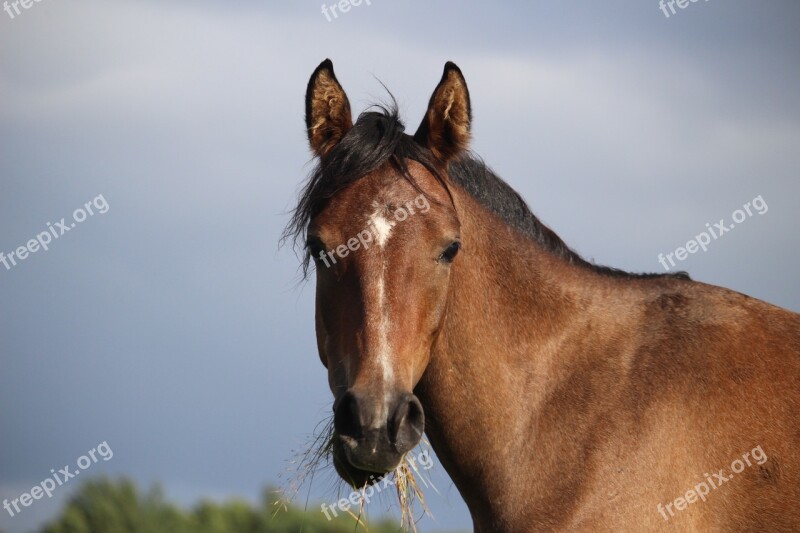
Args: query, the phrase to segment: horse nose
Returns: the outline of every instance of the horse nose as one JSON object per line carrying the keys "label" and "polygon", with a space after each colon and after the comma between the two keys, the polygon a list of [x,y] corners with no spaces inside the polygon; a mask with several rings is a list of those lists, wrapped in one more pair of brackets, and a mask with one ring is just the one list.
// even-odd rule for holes
{"label": "horse nose", "polygon": [[410,393],[382,394],[378,400],[350,389],[336,403],[334,410],[334,427],[345,448],[349,461],[358,468],[378,472],[386,472],[396,467],[404,454],[414,448],[419,442],[424,430],[424,411],[417,397]]}
{"label": "horse nose", "polygon": [[363,403],[357,395],[352,392],[348,391],[338,400],[334,406],[334,428],[337,433],[341,437],[357,440],[363,437],[365,422],[362,416],[362,407]]}
{"label": "horse nose", "polygon": [[389,433],[391,441],[399,453],[403,454],[414,448],[419,442],[422,436],[424,429],[424,412],[421,404],[418,398],[412,394],[405,394],[399,398],[388,426]]}

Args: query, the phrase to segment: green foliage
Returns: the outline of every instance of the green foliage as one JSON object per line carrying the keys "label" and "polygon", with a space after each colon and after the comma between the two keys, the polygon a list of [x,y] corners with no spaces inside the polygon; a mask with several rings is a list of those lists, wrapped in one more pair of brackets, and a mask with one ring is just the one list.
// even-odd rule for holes
{"label": "green foliage", "polygon": [[316,505],[309,512],[294,506],[277,506],[272,491],[265,491],[262,503],[256,507],[243,500],[234,500],[221,503],[202,501],[189,511],[167,502],[160,488],[154,488],[145,493],[140,492],[131,480],[99,478],[85,483],[68,501],[60,516],[43,529],[41,533],[299,533],[398,533],[399,525],[389,521],[357,527],[355,518],[341,514],[329,522]]}

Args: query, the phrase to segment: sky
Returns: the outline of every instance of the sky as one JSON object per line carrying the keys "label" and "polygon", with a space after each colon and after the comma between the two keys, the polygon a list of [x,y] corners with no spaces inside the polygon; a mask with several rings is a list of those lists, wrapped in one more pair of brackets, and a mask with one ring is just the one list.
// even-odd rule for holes
{"label": "sky", "polygon": [[[356,114],[388,98],[384,83],[397,99],[409,131],[415,131],[447,59],[457,63],[467,79],[474,113],[472,149],[526,199],[534,212],[580,254],[598,263],[636,271],[665,271],[659,260],[722,219],[734,228],[670,268],[686,270],[697,280],[727,287],[800,312],[800,223],[797,212],[800,189],[800,4],[794,1],[702,0],[665,17],[656,0],[584,2],[424,2],[420,0],[371,0],[327,20],[319,1],[253,1],[43,0],[13,17],[0,11],[0,251],[7,255],[41,234],[59,235],[8,269],[0,262],[0,499],[16,497],[105,441],[114,455],[87,468],[86,475],[130,476],[144,486],[160,481],[169,497],[188,506],[202,497],[259,499],[262,487],[278,485],[295,451],[329,413],[332,398],[316,350],[313,325],[314,281],[301,282],[294,252],[277,244],[300,186],[313,165],[304,130],[303,101],[307,79],[322,59],[331,58]],[[440,493],[427,495],[434,517],[420,523],[421,531],[470,530],[469,513],[436,459],[432,474]],[[81,482],[70,481],[12,518],[0,508],[0,530],[11,533],[30,531],[52,516]],[[336,497],[332,474],[307,490],[313,506]],[[388,500],[370,506],[370,516],[379,516],[392,506]]]}

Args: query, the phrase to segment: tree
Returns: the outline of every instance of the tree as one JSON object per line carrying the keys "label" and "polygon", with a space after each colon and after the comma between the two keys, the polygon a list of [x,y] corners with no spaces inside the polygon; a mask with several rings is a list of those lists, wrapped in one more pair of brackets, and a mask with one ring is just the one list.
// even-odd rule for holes
{"label": "tree", "polygon": [[243,500],[233,500],[222,503],[203,501],[190,510],[183,509],[166,500],[161,488],[155,487],[144,493],[140,492],[131,480],[99,478],[87,482],[68,500],[59,517],[44,527],[41,533],[299,533],[353,533],[358,532],[381,533],[397,533],[400,526],[390,521],[371,524],[368,529],[363,526],[356,528],[355,518],[343,513],[329,521],[319,510],[305,511],[293,505],[277,506],[273,491],[265,491],[261,504],[254,506]]}

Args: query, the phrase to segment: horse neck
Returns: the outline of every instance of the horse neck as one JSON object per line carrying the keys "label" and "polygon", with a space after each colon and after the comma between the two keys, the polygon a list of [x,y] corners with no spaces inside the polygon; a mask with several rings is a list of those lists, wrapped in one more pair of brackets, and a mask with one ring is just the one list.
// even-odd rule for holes
{"label": "horse neck", "polygon": [[587,268],[574,266],[513,230],[464,191],[455,189],[454,195],[462,226],[463,251],[452,265],[448,311],[432,353],[430,363],[417,390],[426,412],[426,431],[439,458],[464,497],[476,521],[496,527],[506,527],[514,497],[529,481],[528,476],[537,470],[531,445],[533,429],[546,393],[579,353],[575,348],[601,314],[590,312],[598,298],[608,298],[607,280]]}

